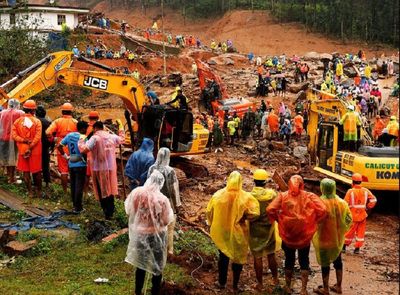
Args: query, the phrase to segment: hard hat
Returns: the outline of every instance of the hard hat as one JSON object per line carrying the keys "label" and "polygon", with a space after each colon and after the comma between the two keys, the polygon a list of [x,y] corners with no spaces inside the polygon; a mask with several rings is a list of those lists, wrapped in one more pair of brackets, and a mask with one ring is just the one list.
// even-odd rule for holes
{"label": "hard hat", "polygon": [[269,178],[270,175],[269,174],[266,170],[262,169],[258,169],[254,171],[253,176],[254,180],[265,181]]}
{"label": "hard hat", "polygon": [[99,118],[100,114],[99,116],[99,112],[95,111],[90,111],[88,117],[91,118]]}
{"label": "hard hat", "polygon": [[35,110],[37,108],[36,103],[34,100],[28,100],[23,104],[23,108],[28,109]]}
{"label": "hard hat", "polygon": [[349,110],[354,111],[355,109],[353,105],[350,105],[346,108]]}
{"label": "hard hat", "polygon": [[64,111],[73,111],[73,107],[71,103],[65,103],[61,106],[61,110]]}
{"label": "hard hat", "polygon": [[362,175],[358,173],[354,173],[352,176],[352,180],[358,182],[362,182]]}
{"label": "hard hat", "polygon": [[391,116],[390,119],[390,121],[395,121],[396,119],[396,117],[395,116]]}
{"label": "hard hat", "polygon": [[376,119],[380,119],[380,115],[376,115]]}

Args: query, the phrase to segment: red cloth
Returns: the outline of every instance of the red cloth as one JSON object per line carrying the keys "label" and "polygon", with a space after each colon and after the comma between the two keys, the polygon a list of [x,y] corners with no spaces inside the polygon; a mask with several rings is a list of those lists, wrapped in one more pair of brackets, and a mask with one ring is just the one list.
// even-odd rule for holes
{"label": "red cloth", "polygon": [[277,115],[273,113],[272,113],[268,115],[268,119],[267,121],[271,132],[277,132],[279,129],[279,119]]}
{"label": "red cloth", "polygon": [[355,248],[360,248],[364,244],[366,227],[366,219],[362,220],[364,221],[358,222],[354,222],[348,232],[346,233],[345,238],[345,246],[349,246],[352,242],[355,237],[356,242],[355,243]]}
{"label": "red cloth", "polygon": [[10,141],[11,135],[12,126],[17,119],[24,115],[24,112],[20,110],[12,109],[6,109],[0,112],[0,124],[1,128],[0,133],[0,140],[5,141]]}
{"label": "red cloth", "polygon": [[317,224],[324,218],[327,213],[326,207],[322,200],[316,195],[310,192],[304,191],[304,182],[300,175],[295,175],[290,178],[288,185],[289,185],[289,191],[281,193],[275,198],[267,208],[267,213],[271,221],[278,221],[279,235],[288,247],[296,249],[300,249],[306,247],[310,244],[312,238],[317,229]]}

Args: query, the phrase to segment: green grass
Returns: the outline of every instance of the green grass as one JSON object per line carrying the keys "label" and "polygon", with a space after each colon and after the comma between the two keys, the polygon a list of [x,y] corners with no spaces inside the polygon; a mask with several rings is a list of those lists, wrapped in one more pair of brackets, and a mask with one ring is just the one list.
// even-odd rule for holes
{"label": "green grass", "polygon": [[197,252],[201,254],[205,254],[207,256],[218,258],[218,251],[211,239],[206,236],[202,233],[195,230],[188,230],[179,233],[179,237],[175,241],[174,246],[174,250],[175,254],[179,255],[182,251],[187,250],[191,252]]}

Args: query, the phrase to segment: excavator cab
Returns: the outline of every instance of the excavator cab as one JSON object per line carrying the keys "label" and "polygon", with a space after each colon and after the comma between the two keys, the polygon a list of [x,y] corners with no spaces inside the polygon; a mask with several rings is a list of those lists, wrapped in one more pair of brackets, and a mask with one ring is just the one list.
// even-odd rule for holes
{"label": "excavator cab", "polygon": [[144,106],[139,120],[140,128],[139,138],[141,139],[145,137],[151,138],[155,144],[155,148],[158,149],[162,147],[166,147],[170,149],[172,153],[183,153],[188,152],[192,149],[193,139],[193,114],[187,111],[173,108],[163,105],[152,105],[150,106]]}

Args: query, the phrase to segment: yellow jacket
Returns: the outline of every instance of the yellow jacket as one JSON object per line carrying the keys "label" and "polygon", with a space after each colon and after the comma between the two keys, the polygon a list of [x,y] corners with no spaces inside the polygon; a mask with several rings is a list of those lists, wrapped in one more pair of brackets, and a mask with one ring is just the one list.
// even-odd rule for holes
{"label": "yellow jacket", "polygon": [[239,172],[233,171],[228,178],[226,187],[216,192],[208,203],[206,213],[208,222],[210,226],[210,235],[219,250],[232,260],[233,263],[244,264],[247,262],[247,257],[249,245],[249,225],[248,221],[258,217],[260,214],[260,209],[258,201],[249,193],[242,190],[242,177]]}

